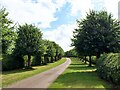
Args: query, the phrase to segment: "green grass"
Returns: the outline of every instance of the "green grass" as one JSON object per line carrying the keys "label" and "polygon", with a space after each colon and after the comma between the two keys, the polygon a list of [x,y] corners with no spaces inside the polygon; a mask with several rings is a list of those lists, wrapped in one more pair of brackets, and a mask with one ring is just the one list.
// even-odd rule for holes
{"label": "green grass", "polygon": [[0,90],[2,86],[2,75],[0,70]]}
{"label": "green grass", "polygon": [[10,71],[3,72],[2,75],[2,85],[3,87],[7,87],[7,86],[16,82],[23,79],[30,77],[34,75],[42,72],[50,69],[61,64],[65,62],[67,60],[64,58],[56,62],[47,64],[48,65],[40,66],[36,66],[32,68],[34,69],[30,70],[22,69]]}
{"label": "green grass", "polygon": [[89,66],[83,63],[79,60],[75,58],[71,58],[72,60],[72,61],[69,67],[65,70],[63,74],[59,76],[55,82],[53,82],[52,86],[51,84],[49,88],[110,88],[113,86],[111,85],[98,77],[96,70],[96,67],[95,66],[89,67],[87,67]]}

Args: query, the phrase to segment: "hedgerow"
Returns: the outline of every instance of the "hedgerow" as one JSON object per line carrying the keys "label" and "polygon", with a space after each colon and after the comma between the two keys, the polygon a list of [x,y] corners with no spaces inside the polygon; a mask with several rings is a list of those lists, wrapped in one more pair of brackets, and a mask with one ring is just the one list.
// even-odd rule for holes
{"label": "hedgerow", "polygon": [[22,68],[24,67],[24,59],[22,57],[18,56],[14,57],[16,56],[10,55],[4,55],[6,54],[2,55],[2,71],[6,71],[11,70]]}
{"label": "hedgerow", "polygon": [[113,83],[116,85],[120,85],[120,53],[111,53],[109,54],[104,54],[98,59],[97,64],[97,70],[98,74],[101,78]]}

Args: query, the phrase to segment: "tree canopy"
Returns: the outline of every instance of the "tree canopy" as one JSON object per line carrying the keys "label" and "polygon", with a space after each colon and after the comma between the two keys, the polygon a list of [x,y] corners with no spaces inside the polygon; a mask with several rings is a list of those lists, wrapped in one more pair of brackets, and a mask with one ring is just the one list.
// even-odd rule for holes
{"label": "tree canopy", "polygon": [[16,44],[15,53],[19,55],[28,55],[28,66],[29,68],[30,64],[31,55],[34,55],[38,53],[43,53],[41,52],[42,38],[42,34],[40,30],[38,30],[40,29],[36,27],[31,24],[30,25],[26,24],[25,25],[19,26],[18,31],[17,30],[18,37],[16,41]]}
{"label": "tree canopy", "polygon": [[11,53],[12,49],[14,46],[14,42],[16,38],[16,32],[15,34],[14,29],[13,25],[12,27],[13,23],[10,19],[7,18],[9,17],[7,17],[9,13],[5,11],[7,10],[5,8],[1,8],[3,9],[0,9],[0,27],[1,33],[0,31],[1,35],[1,38],[0,36],[1,41],[0,46],[2,46],[2,53],[6,54],[7,53]]}
{"label": "tree canopy", "polygon": [[77,20],[78,27],[77,28],[76,30],[75,28],[74,35],[72,41],[73,41],[72,45],[75,46],[77,52],[81,55],[85,55],[89,56],[96,55],[98,59],[100,57],[100,53],[101,54],[104,52],[108,53],[109,52],[118,52],[120,49],[120,27],[119,22],[115,19],[114,19],[112,15],[107,13],[106,11],[99,11],[99,12],[91,10],[89,13],[88,12],[86,18],[81,20]]}

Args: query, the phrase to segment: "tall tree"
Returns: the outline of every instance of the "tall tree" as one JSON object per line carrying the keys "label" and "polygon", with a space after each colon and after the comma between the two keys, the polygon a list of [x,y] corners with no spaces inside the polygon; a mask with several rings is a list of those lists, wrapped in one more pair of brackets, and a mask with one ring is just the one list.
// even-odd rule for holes
{"label": "tall tree", "polygon": [[89,13],[88,12],[86,18],[81,20],[82,21],[77,20],[78,26],[78,27],[79,28],[75,29],[74,34],[74,38],[72,39],[73,43],[72,45],[75,46],[78,53],[84,55],[90,56],[90,62],[91,60],[91,55],[96,55],[97,58],[99,58],[101,53],[106,52],[116,52],[120,50],[120,27],[119,22],[115,19],[113,19],[112,15],[107,13],[106,11],[101,11],[99,12],[91,10]]}
{"label": "tall tree", "polygon": [[30,25],[26,24],[22,26],[19,26],[18,30],[17,34],[18,32],[18,39],[16,41],[16,46],[15,50],[16,54],[21,55],[27,55],[28,57],[27,66],[30,67],[31,65],[31,56],[36,54],[41,53],[43,52],[41,48],[43,47],[41,47],[42,43],[42,34],[39,28],[36,27],[31,24]]}
{"label": "tall tree", "polygon": [[7,9],[3,8],[1,9],[0,10],[0,27],[1,33],[0,31],[1,37],[0,36],[1,41],[0,46],[2,46],[2,53],[6,54],[11,53],[12,53],[12,49],[14,46],[14,42],[16,38],[16,32],[15,34],[14,29],[13,25],[12,27],[13,23],[9,18],[8,20],[8,14],[10,13],[6,12],[6,10]]}
{"label": "tall tree", "polygon": [[49,44],[47,48],[47,51],[46,51],[48,55],[51,59],[50,62],[53,63],[53,59],[55,58],[53,58],[55,55],[55,51],[54,42],[50,41],[49,40]]}
{"label": "tall tree", "polygon": [[64,54],[64,52],[62,48],[56,43],[53,43],[56,50],[55,51],[55,61],[59,60],[60,59],[61,59]]}
{"label": "tall tree", "polygon": [[70,50],[65,52],[65,56],[68,57],[77,57],[77,53],[75,49],[76,48],[74,48]]}
{"label": "tall tree", "polygon": [[46,47],[45,51],[46,53],[45,54],[44,63],[46,64],[48,60],[48,57],[50,57],[50,62],[53,62],[53,60],[58,61],[56,60],[61,59],[62,55],[63,57],[64,51],[63,50],[59,45],[52,41],[46,40],[44,40],[44,46]]}

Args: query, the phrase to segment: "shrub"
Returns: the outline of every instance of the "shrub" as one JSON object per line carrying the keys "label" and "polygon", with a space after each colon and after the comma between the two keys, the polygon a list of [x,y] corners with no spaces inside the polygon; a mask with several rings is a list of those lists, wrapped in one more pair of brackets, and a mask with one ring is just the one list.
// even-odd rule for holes
{"label": "shrub", "polygon": [[4,55],[6,54],[2,55],[2,70],[5,71],[16,69],[25,67],[24,66],[24,59],[22,57],[16,56],[16,57],[12,55]]}
{"label": "shrub", "polygon": [[120,53],[114,53],[106,54],[106,53],[102,55],[97,61],[97,71],[99,75],[101,78],[113,83],[116,85],[120,85]]}

